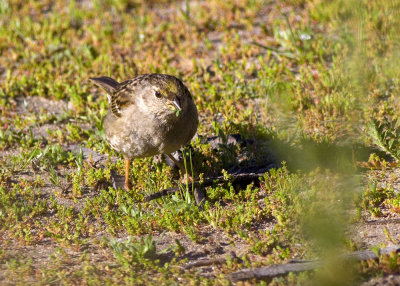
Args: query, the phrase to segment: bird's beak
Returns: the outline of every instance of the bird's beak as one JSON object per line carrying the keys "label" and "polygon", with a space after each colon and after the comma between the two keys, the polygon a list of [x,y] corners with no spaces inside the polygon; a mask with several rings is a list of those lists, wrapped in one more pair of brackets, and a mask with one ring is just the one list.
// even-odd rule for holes
{"label": "bird's beak", "polygon": [[181,102],[179,98],[179,97],[176,96],[172,102],[170,100],[167,104],[168,107],[174,112],[176,116],[179,116],[180,112],[182,111]]}
{"label": "bird's beak", "polygon": [[182,107],[181,106],[181,102],[179,97],[175,96],[174,100],[173,101],[174,106],[178,109],[177,110],[181,111]]}

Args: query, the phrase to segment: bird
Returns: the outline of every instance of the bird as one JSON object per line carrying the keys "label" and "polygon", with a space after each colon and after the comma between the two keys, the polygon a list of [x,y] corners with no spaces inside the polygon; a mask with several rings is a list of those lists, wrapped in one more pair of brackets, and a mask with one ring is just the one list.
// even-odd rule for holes
{"label": "bird", "polygon": [[138,75],[123,82],[119,82],[107,76],[94,77],[90,78],[92,82],[103,89],[107,94],[109,105],[108,112],[104,119],[103,124],[106,140],[114,150],[123,154],[125,161],[125,190],[130,190],[129,170],[131,159],[149,157],[159,154],[166,154],[179,167],[184,175],[185,170],[182,164],[176,160],[171,154],[190,142],[197,131],[199,122],[197,109],[192,96],[188,89],[180,79],[171,75],[154,73]]}

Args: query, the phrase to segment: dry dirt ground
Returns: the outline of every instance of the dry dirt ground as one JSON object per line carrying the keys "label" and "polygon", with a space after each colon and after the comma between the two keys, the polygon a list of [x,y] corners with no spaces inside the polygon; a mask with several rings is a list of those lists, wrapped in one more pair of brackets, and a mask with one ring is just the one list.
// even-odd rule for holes
{"label": "dry dirt ground", "polygon": [[[214,277],[216,269],[220,263],[225,261],[226,257],[237,258],[248,252],[248,244],[238,235],[231,236],[210,226],[200,228],[200,236],[208,238],[200,242],[194,242],[184,234],[178,234],[173,232],[153,233],[159,251],[167,249],[178,240],[185,249],[185,254],[179,258],[188,260],[181,266],[185,269],[195,269],[199,275],[206,277]],[[25,245],[16,240],[11,240],[0,237],[2,248],[7,254],[8,258],[16,257],[33,260],[33,271],[38,271],[43,267],[48,267],[54,263],[54,257],[61,257],[62,265],[72,271],[77,267],[83,256],[90,264],[101,265],[107,265],[112,256],[108,250],[104,249],[102,243],[103,237],[110,237],[107,232],[98,232],[82,246],[76,248],[72,247],[60,249],[57,243],[48,237],[33,245]],[[399,244],[400,232],[400,215],[393,214],[382,206],[382,217],[372,217],[370,213],[363,211],[361,220],[350,225],[349,232],[358,246],[362,249],[367,249],[374,246],[391,246]],[[42,98],[34,98],[29,97],[22,99],[17,99],[15,111],[22,116],[31,112],[46,112],[50,114],[58,114],[66,111],[69,107],[62,101],[54,101]],[[46,183],[40,190],[42,197],[48,200],[55,191],[59,191],[50,181],[48,172],[41,170],[35,170],[33,166],[30,171],[21,173],[11,179],[11,183],[17,183],[22,179],[29,181],[35,176],[40,176]],[[92,198],[98,195],[99,189],[88,189],[79,200],[62,196],[55,196],[57,203],[73,208],[78,211],[82,210],[86,198]],[[398,285],[400,278],[395,275],[381,278],[374,278],[364,285]],[[87,148],[84,148],[84,160],[90,159],[99,166],[108,159],[107,155],[99,154]],[[60,124],[46,124],[32,130],[35,137],[45,140],[48,129],[58,129]],[[12,156],[18,156],[21,150],[10,148],[0,152],[1,160],[10,160]],[[3,262],[0,266],[0,280],[4,286],[14,284],[6,277],[7,267]],[[380,174],[382,178],[381,184],[385,186],[388,177],[397,177],[398,170],[394,169]],[[266,221],[256,226],[257,230],[271,230],[276,222]],[[173,252],[169,250],[160,256],[162,261],[170,261],[174,256]],[[118,187],[122,187],[124,177],[115,173],[113,178]],[[130,235],[122,232],[117,235],[117,241],[125,241]],[[78,145],[71,145],[62,147],[66,150],[71,150],[79,153]],[[264,257],[253,254],[252,260],[262,262]],[[397,191],[400,185],[392,183],[392,187]],[[115,156],[111,160],[118,160]],[[261,199],[259,204],[264,204]],[[90,130],[91,126],[85,126]]]}
{"label": "dry dirt ground", "polygon": [[[123,242],[130,236],[127,232],[121,231],[112,235],[104,230],[98,231],[101,220],[89,222],[94,231],[84,243],[60,247],[57,241],[45,235],[36,232],[50,220],[54,213],[47,213],[46,216],[23,222],[34,225],[32,236],[40,239],[32,245],[27,244],[22,241],[11,237],[5,232],[0,232],[0,284],[13,285],[18,277],[9,275],[9,269],[14,269],[10,262],[14,258],[24,262],[31,260],[31,269],[22,274],[32,279],[25,282],[35,282],[33,277],[40,277],[41,268],[66,270],[67,275],[81,268],[84,261],[106,272],[111,268],[117,266],[109,263],[115,260],[111,251],[105,245],[104,238],[115,237],[117,241]],[[198,235],[204,239],[195,242],[184,233],[166,232],[152,234],[157,244],[157,251],[162,253],[158,258],[164,262],[172,261],[176,256],[170,246],[175,246],[178,240],[185,250],[184,254],[179,256],[179,260],[184,261],[179,267],[205,277],[217,277],[220,273],[220,264],[224,263],[227,257],[239,260],[244,254],[249,255],[249,243],[237,234],[230,235],[223,231],[209,225],[198,228]],[[61,187],[57,187],[51,182],[49,171],[38,168],[32,160],[29,170],[17,173],[11,178],[7,178],[6,184],[13,185],[22,181],[33,182],[38,175],[45,183],[40,188],[40,198],[51,204],[50,197],[54,197],[56,203],[73,209],[78,212],[84,208],[86,200],[96,198],[108,184],[115,187],[122,186],[123,174],[113,173],[111,181],[94,187],[87,187],[78,200],[68,192],[70,182],[64,179],[70,170],[63,168],[56,170],[61,178]],[[348,231],[357,246],[362,250],[375,246],[388,246],[400,244],[400,215],[390,211],[381,205],[381,217],[373,217],[370,212],[362,211],[359,221],[349,224]],[[27,96],[10,99],[14,107],[12,112],[22,118],[28,117],[32,114],[45,114],[57,117],[74,112],[73,103],[63,100],[53,100],[37,96],[33,97]],[[271,5],[265,5],[265,10],[261,11],[249,30],[232,23],[229,29],[237,29],[242,42],[249,43],[255,40],[262,42],[274,41],[262,34],[262,24],[266,22]],[[79,144],[61,144],[62,149],[76,153],[82,150],[84,160],[97,168],[102,168],[103,163],[111,161],[116,162],[123,159],[96,152],[86,147],[81,149]],[[215,48],[210,52],[204,47],[197,52],[205,57],[203,64],[211,77],[213,73],[212,63],[225,43],[222,34],[217,31],[205,34],[208,40]],[[400,189],[400,169],[395,168],[380,172],[364,171],[361,175],[366,180],[372,176],[378,179],[380,186],[389,186],[397,193]],[[58,122],[48,122],[32,128],[27,127],[22,133],[32,132],[32,136],[40,141],[43,147],[49,144],[48,136],[49,132],[59,130],[69,123],[62,120]],[[266,162],[265,166],[277,167],[281,162],[270,146],[268,141],[257,145],[256,152],[262,153]],[[364,285],[400,285],[400,278],[396,274],[384,277],[371,279]],[[13,157],[18,157],[24,151],[16,146],[12,146],[0,151],[0,161],[11,162]],[[248,100],[257,118],[263,119],[266,103],[264,99],[257,98]],[[277,221],[267,219],[251,227],[258,232],[272,230]],[[261,69],[257,56],[253,54],[247,60],[248,65],[254,65],[255,70]],[[263,264],[265,257],[258,254],[251,254],[252,265]],[[186,63],[180,63],[180,68],[185,72],[190,71],[193,64],[189,58]],[[79,127],[92,133],[96,132],[96,126],[85,123]],[[295,64],[286,67],[297,77],[299,67]],[[222,115],[216,114],[213,120],[222,122]],[[269,51],[262,49],[258,55],[265,55]],[[168,10],[159,10],[160,14],[168,13]],[[250,75],[245,79],[251,81],[254,76]],[[77,1],[84,5],[91,1]],[[261,205],[266,203],[261,199],[257,203]],[[56,280],[54,284],[61,283]],[[302,17],[300,11],[298,17]],[[11,117],[15,114],[7,114]],[[19,265],[16,269],[22,269]]]}
{"label": "dry dirt ground", "polygon": [[[187,235],[170,232],[156,233],[152,234],[157,244],[157,250],[161,252],[171,247],[177,239],[185,249],[185,254],[179,258],[187,261],[181,266],[185,269],[196,269],[203,277],[214,276],[214,269],[229,256],[234,259],[248,252],[248,244],[239,235],[229,235],[210,226],[200,228],[199,235],[208,239],[195,243]],[[6,254],[5,260],[12,258],[21,258],[26,261],[32,260],[33,271],[38,271],[42,268],[46,268],[54,263],[54,257],[60,256],[62,266],[72,272],[79,267],[79,262],[87,252],[86,258],[92,265],[108,265],[112,254],[102,246],[103,237],[112,237],[106,232],[97,232],[82,247],[71,247],[60,249],[57,242],[49,238],[43,238],[40,242],[33,245],[27,245],[17,240],[6,238],[0,236],[0,241],[2,245],[2,249]],[[25,97],[15,99],[15,112],[22,117],[31,113],[61,114],[68,110],[68,105],[62,101],[53,101],[48,99],[35,97]],[[31,181],[38,176],[45,181],[44,186],[40,187],[40,197],[50,201],[50,196],[61,190],[51,183],[48,170],[38,170],[32,163],[30,170],[19,173],[8,181],[9,184],[18,183],[22,180]],[[57,203],[81,212],[86,200],[97,196],[102,186],[97,188],[88,188],[80,199],[68,198],[68,195],[60,195],[54,196]],[[84,159],[101,168],[103,162],[108,160],[117,161],[116,157],[109,158],[88,148],[81,148],[79,144],[61,145],[65,151],[78,152],[82,150]],[[54,123],[31,128],[34,137],[43,141],[45,146],[48,130],[56,130],[60,128],[60,123]],[[18,156],[22,150],[9,148],[0,152],[0,158],[4,161],[11,160],[11,156]],[[3,262],[0,266],[0,280],[4,286],[14,284],[7,276],[7,264]],[[110,185],[114,184],[114,187],[123,187],[124,179],[122,175],[114,173]],[[274,221],[266,221],[257,225],[257,230],[270,230],[274,225]],[[159,257],[164,261],[169,261],[174,257],[174,253],[170,250]],[[131,235],[120,231],[117,235],[119,242],[127,240]],[[45,222],[48,217],[43,217],[35,223],[40,224]],[[255,255],[251,258],[263,261],[263,257]],[[59,170],[59,174],[63,176],[69,170]],[[68,189],[69,183],[64,181],[64,186]],[[83,126],[89,130],[93,126]],[[213,146],[217,148],[219,140]],[[259,204],[263,204],[263,200],[260,200]],[[269,157],[274,156],[269,153]],[[34,231],[33,235],[38,235]]]}

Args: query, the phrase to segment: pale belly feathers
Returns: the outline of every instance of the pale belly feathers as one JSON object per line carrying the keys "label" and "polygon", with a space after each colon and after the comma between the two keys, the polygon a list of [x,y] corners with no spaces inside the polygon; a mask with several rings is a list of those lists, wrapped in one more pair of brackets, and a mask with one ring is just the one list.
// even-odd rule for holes
{"label": "pale belly feathers", "polygon": [[[177,150],[190,141],[194,135],[196,131],[198,123],[197,112],[196,108],[194,104],[178,117],[174,113],[168,117],[161,114],[157,115],[153,114],[145,114],[137,110],[133,112],[127,109],[125,114],[117,118],[111,113],[107,114],[104,120],[104,126],[106,137],[112,148],[120,152],[130,158],[136,158],[152,156],[158,154],[168,154]],[[111,120],[114,123],[110,124]]]}

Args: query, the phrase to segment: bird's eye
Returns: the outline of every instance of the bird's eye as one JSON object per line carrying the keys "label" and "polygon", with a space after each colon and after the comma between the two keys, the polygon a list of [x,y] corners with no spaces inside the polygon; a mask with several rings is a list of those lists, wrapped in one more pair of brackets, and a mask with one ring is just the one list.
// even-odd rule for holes
{"label": "bird's eye", "polygon": [[155,95],[157,98],[161,98],[162,96],[162,95],[158,90],[157,92],[156,90]]}

